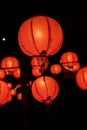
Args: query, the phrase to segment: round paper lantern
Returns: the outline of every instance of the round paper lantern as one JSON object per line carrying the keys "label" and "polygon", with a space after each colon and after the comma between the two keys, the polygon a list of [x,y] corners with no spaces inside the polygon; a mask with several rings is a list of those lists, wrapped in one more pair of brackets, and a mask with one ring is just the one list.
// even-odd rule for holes
{"label": "round paper lantern", "polygon": [[35,68],[33,68],[32,71],[32,75],[37,77],[42,75],[41,71],[39,69]]}
{"label": "round paper lantern", "polygon": [[56,75],[60,73],[61,73],[62,68],[61,67],[59,64],[53,64],[52,66],[51,64],[50,71],[51,73]]}
{"label": "round paper lantern", "polygon": [[18,34],[18,42],[21,49],[26,55],[31,56],[40,55],[43,51],[46,52],[46,55],[52,55],[58,52],[60,49],[62,45],[63,41],[63,33],[60,25],[57,21],[52,18],[45,16],[35,16],[31,18],[30,18],[23,22],[19,29]]}
{"label": "round paper lantern", "polygon": [[0,79],[4,79],[5,78],[5,74],[4,70],[0,69]]}
{"label": "round paper lantern", "polygon": [[73,52],[66,52],[63,54],[62,55],[60,59],[60,62],[63,67],[71,71],[74,71],[74,66],[76,66],[78,62],[78,56]]}
{"label": "round paper lantern", "polygon": [[6,101],[8,97],[9,93],[9,89],[7,83],[3,81],[0,80],[0,105],[2,105],[4,101]]}
{"label": "round paper lantern", "polygon": [[78,87],[82,90],[87,90],[87,67],[82,67],[84,68],[79,69],[76,75],[76,82]]}
{"label": "round paper lantern", "polygon": [[22,93],[20,92],[18,93],[17,94],[17,98],[18,100],[22,100]]}
{"label": "round paper lantern", "polygon": [[10,74],[11,73],[18,67],[19,67],[19,63],[17,59],[15,57],[9,56],[7,58],[6,56],[3,60],[2,58],[1,64],[1,68],[3,68],[6,73],[6,74]]}
{"label": "round paper lantern", "polygon": [[45,103],[50,102],[56,98],[59,93],[59,87],[55,79],[52,78],[48,76],[42,76],[38,78],[33,82],[31,89],[32,93],[32,94],[35,99],[40,102],[44,102]]}
{"label": "round paper lantern", "polygon": [[16,78],[20,78],[20,68],[16,68],[14,72],[13,71],[13,76]]}

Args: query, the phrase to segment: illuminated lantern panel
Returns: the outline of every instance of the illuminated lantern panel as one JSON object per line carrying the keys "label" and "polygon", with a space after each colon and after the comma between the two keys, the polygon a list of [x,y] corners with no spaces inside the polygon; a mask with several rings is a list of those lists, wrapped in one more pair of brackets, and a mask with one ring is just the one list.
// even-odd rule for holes
{"label": "illuminated lantern panel", "polygon": [[66,52],[63,54],[62,55],[60,59],[60,62],[62,66],[66,69],[71,70],[69,71],[74,71],[75,70],[74,66],[76,66],[78,62],[78,56],[73,52]]}
{"label": "illuminated lantern panel", "polygon": [[43,51],[46,52],[46,55],[53,55],[59,51],[62,45],[63,41],[63,34],[62,29],[60,25],[57,21],[52,18],[45,16],[37,16],[27,19],[24,23],[23,22],[19,29],[18,34],[18,42],[21,49],[26,55],[31,56],[35,56],[40,55]]}
{"label": "illuminated lantern panel", "polygon": [[20,68],[16,68],[13,73],[13,76],[16,78],[20,78]]}
{"label": "illuminated lantern panel", "polygon": [[55,75],[59,74],[60,72],[61,74],[62,69],[60,65],[58,64],[54,64],[50,66],[50,72]]}
{"label": "illuminated lantern panel", "polygon": [[31,89],[32,93],[32,94],[35,99],[40,102],[44,102],[45,103],[50,102],[56,98],[59,93],[59,88],[58,84],[55,79],[52,78],[48,76],[42,76],[38,78],[33,82]]}
{"label": "illuminated lantern panel", "polygon": [[0,80],[0,105],[4,104],[5,101],[5,104],[8,98],[9,92],[10,91],[6,82]]}
{"label": "illuminated lantern panel", "polygon": [[18,66],[19,68],[19,63],[17,59],[15,57],[9,56],[7,57],[5,57],[1,62],[1,68],[3,68],[6,73],[7,74],[11,74]]}
{"label": "illuminated lantern panel", "polygon": [[4,70],[1,70],[0,68],[0,79],[4,79],[5,78],[5,74]]}
{"label": "illuminated lantern panel", "polygon": [[87,67],[82,67],[84,68],[79,69],[76,75],[76,82],[78,87],[82,90],[87,90]]}

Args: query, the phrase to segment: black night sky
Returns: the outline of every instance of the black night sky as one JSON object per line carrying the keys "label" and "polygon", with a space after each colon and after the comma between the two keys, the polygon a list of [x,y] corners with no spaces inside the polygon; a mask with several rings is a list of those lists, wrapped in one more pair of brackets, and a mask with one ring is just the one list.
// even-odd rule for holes
{"label": "black night sky", "polygon": [[[11,3],[8,7],[6,3],[1,4],[3,5],[2,9],[0,9],[0,60],[1,60],[5,57],[10,55],[16,57],[20,61],[20,67],[23,61],[24,61],[25,70],[23,70],[25,76],[25,80],[24,83],[29,80],[33,80],[35,79],[31,74],[31,64],[30,66],[31,57],[29,57],[22,53],[19,47],[18,42],[18,31],[20,26],[24,21],[33,16],[40,15],[45,15],[54,19],[58,21],[62,27],[64,38],[63,44],[59,52],[49,58],[50,65],[55,63],[59,63],[59,60],[62,54],[67,51],[74,51],[78,56],[81,67],[86,66],[87,64],[87,49],[86,45],[87,41],[87,4],[82,2],[68,1],[70,0],[62,1],[36,1],[32,1],[27,3],[25,1],[19,4],[15,2],[16,3]],[[51,106],[49,112],[47,109],[45,105],[34,100],[31,94],[30,88],[28,88],[29,93],[27,94],[28,100],[26,104],[26,102],[18,101],[15,96],[12,101],[4,106],[0,107],[0,125],[4,130],[6,126],[6,128],[9,129],[21,129],[25,130],[42,129],[42,128],[50,130],[52,128],[53,130],[72,129],[79,129],[83,130],[87,129],[87,92],[85,91],[80,90],[76,84],[75,77],[75,75],[73,78],[72,74],[66,77],[63,73],[57,76],[52,75],[49,71],[49,66],[45,74],[51,76],[56,79],[59,84],[60,90],[60,92],[58,96],[53,102]],[[2,37],[6,37],[6,41],[2,41]],[[11,79],[14,83],[16,81],[12,79]]]}

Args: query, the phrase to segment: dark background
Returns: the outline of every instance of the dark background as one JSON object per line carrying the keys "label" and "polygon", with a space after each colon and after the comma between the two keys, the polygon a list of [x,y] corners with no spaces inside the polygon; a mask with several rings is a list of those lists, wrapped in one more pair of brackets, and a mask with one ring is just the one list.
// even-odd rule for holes
{"label": "dark background", "polygon": [[[15,2],[11,2],[10,4],[3,1],[3,4],[0,5],[3,8],[0,8],[0,61],[5,57],[11,55],[11,56],[15,56],[20,62],[20,67],[23,60],[24,62],[25,60],[25,70],[23,70],[25,77],[26,81],[30,80],[34,80],[33,76],[31,74],[31,68],[30,63],[31,57],[29,57],[22,53],[19,47],[18,42],[18,31],[21,24],[27,19],[37,15],[45,15],[51,17],[59,22],[62,28],[64,36],[64,39],[63,44],[59,52],[54,55],[55,56],[49,57],[50,63],[50,65],[54,63],[59,63],[60,55],[67,51],[74,51],[78,56],[81,67],[83,67],[87,65],[87,49],[86,45],[87,41],[87,5],[85,2],[67,1],[69,0],[63,1],[36,1],[32,0],[34,1],[28,2],[24,1],[19,4]],[[53,102],[51,106],[49,112],[47,109],[45,105],[34,100],[31,94],[30,87],[29,89],[27,105],[22,102],[17,100],[15,96],[12,101],[4,106],[0,107],[0,125],[3,129],[7,126],[7,129],[24,129],[25,126],[25,130],[40,129],[44,128],[49,130],[52,129],[56,130],[67,129],[71,130],[72,129],[79,129],[83,130],[87,129],[87,92],[85,91],[80,90],[76,84],[75,77],[72,76],[72,72],[66,79],[66,74],[61,74],[57,76],[53,76],[49,71],[49,67],[46,73],[44,74],[51,76],[55,78],[59,84],[60,90],[60,92],[58,96]],[[6,41],[2,41],[2,37],[6,37]]]}

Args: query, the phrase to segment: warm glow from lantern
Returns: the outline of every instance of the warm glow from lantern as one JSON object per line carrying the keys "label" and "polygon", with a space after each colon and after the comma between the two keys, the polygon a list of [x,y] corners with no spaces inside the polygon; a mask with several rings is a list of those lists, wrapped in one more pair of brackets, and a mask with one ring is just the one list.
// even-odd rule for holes
{"label": "warm glow from lantern", "polygon": [[40,30],[37,30],[35,33],[37,38],[41,39],[42,38],[42,34]]}

